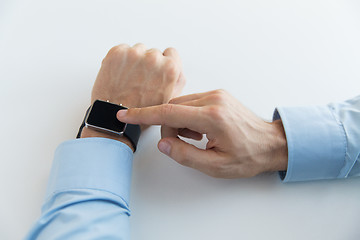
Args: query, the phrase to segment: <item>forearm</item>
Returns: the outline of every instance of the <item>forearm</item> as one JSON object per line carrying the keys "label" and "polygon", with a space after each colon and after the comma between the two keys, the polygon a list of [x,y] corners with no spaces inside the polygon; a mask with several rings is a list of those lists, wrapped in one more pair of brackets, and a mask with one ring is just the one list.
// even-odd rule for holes
{"label": "forearm", "polygon": [[103,138],[88,138],[68,141],[60,145],[56,151],[50,176],[45,200],[40,218],[30,232],[27,239],[55,239],[60,236],[63,239],[88,239],[97,237],[102,238],[110,237],[114,238],[129,239],[128,219],[130,214],[129,206],[128,206],[133,154],[129,147],[117,141]]}
{"label": "forearm", "polygon": [[274,115],[274,119],[281,118],[285,129],[288,146],[288,164],[287,171],[280,172],[282,178],[286,181],[300,181],[322,179],[344,178],[346,177],[360,175],[360,170],[358,161],[360,149],[360,96],[351,100],[335,104],[330,104],[326,106],[318,106],[283,108],[278,108]]}
{"label": "forearm", "polygon": [[[139,131],[128,125],[128,132],[124,129],[124,135],[129,137],[114,135],[83,128],[80,139],[67,142],[61,145],[56,151],[49,183],[47,195],[41,217],[29,234],[28,239],[54,239],[59,236],[63,239],[128,239],[129,233],[128,222],[129,210],[128,206],[133,153],[136,147]],[[155,49],[148,49],[142,44],[136,44],[132,47],[122,44],[112,48],[104,59],[93,88],[91,102],[101,100],[130,107],[140,107],[165,103],[180,93],[185,83],[185,79],[182,72],[181,61],[176,49],[168,48],[163,52]],[[106,113],[112,114],[112,111]],[[97,126],[101,129],[105,128]]]}

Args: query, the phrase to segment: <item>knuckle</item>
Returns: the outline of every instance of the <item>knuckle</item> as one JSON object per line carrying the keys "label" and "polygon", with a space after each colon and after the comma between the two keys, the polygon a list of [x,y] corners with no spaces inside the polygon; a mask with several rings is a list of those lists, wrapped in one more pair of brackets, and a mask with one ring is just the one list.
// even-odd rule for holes
{"label": "knuckle", "polygon": [[217,97],[221,99],[225,99],[227,98],[229,94],[226,90],[222,89],[216,89],[218,90],[214,90],[210,92],[210,96],[213,96]]}
{"label": "knuckle", "polygon": [[223,89],[218,89],[213,91],[213,95],[218,95],[220,97],[225,98],[229,95],[227,91]]}
{"label": "knuckle", "polygon": [[148,51],[145,56],[145,58],[146,62],[150,65],[155,65],[159,62],[160,58],[160,56],[158,52],[154,50],[150,51]]}
{"label": "knuckle", "polygon": [[223,89],[218,89],[213,91],[214,94],[227,95],[227,91]]}
{"label": "knuckle", "polygon": [[212,105],[207,108],[207,112],[206,114],[213,120],[217,122],[225,120],[224,119],[223,108],[220,106],[216,105]]}
{"label": "knuckle", "polygon": [[167,116],[172,113],[173,109],[173,105],[171,104],[164,104],[160,110],[160,114],[163,119],[166,119]]}
{"label": "knuckle", "polygon": [[139,58],[141,56],[141,52],[139,48],[131,48],[127,51],[129,52],[127,53],[129,58],[134,58],[132,59]]}
{"label": "knuckle", "polygon": [[110,56],[115,54],[118,50],[118,46],[115,46],[113,47],[108,51],[107,56]]}
{"label": "knuckle", "polygon": [[126,44],[122,44],[115,46],[110,49],[107,54],[103,60],[103,63],[105,63],[113,60],[126,53],[126,50],[130,47]]}
{"label": "knuckle", "polygon": [[108,52],[108,55],[111,55],[120,53],[124,51],[130,47],[126,44],[121,44],[116,46],[115,46],[111,48]]}
{"label": "knuckle", "polygon": [[210,94],[210,99],[215,102],[218,103],[222,104],[226,102],[227,100],[227,96],[225,94],[221,93],[215,93],[211,95]]}
{"label": "knuckle", "polygon": [[136,43],[133,47],[144,47],[145,49],[145,44],[144,44],[140,42]]}
{"label": "knuckle", "polygon": [[169,55],[169,53],[173,54],[177,54],[177,50],[175,48],[171,47],[167,48],[166,48],[164,52],[168,53]]}

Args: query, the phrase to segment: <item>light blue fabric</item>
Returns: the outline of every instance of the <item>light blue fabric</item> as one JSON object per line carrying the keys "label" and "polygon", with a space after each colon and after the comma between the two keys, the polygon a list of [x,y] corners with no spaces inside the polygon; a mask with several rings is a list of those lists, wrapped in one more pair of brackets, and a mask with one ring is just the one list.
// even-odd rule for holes
{"label": "light blue fabric", "polygon": [[129,221],[130,211],[128,207],[133,154],[128,146],[118,141],[102,138],[87,138],[68,141],[61,144],[56,150],[44,204],[41,217],[34,226],[26,238],[27,239],[47,240],[60,239],[129,239]]}
{"label": "light blue fabric", "polygon": [[[103,138],[88,138],[68,141],[60,145],[56,151],[41,217],[33,227],[26,239],[36,240],[69,239],[129,239],[129,196],[133,154],[128,146],[117,141]],[[343,178],[360,175],[359,153],[360,149],[360,96],[342,103],[313,107],[279,107],[274,114],[274,120],[281,118],[283,123],[287,138],[289,158],[287,171],[279,173],[285,182],[325,179]]]}
{"label": "light blue fabric", "polygon": [[275,110],[274,116],[274,120],[281,118],[285,131],[288,147],[288,167],[286,172],[280,172],[280,175],[284,182],[324,179],[330,179],[343,178],[360,175],[360,164],[359,160],[360,146],[360,95],[350,100],[340,103],[336,103],[323,106],[297,107],[280,107]]}

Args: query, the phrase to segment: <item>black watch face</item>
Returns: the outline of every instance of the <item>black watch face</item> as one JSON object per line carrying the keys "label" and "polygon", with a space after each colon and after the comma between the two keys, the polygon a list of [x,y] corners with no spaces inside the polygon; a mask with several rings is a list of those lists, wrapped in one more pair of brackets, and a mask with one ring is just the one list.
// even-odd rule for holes
{"label": "black watch face", "polygon": [[93,105],[89,114],[86,121],[86,124],[91,127],[99,128],[99,130],[111,131],[112,132],[120,134],[121,133],[125,130],[126,123],[120,122],[116,117],[117,112],[122,109],[127,109],[126,107],[122,107],[122,106],[107,102],[98,100],[96,100]]}

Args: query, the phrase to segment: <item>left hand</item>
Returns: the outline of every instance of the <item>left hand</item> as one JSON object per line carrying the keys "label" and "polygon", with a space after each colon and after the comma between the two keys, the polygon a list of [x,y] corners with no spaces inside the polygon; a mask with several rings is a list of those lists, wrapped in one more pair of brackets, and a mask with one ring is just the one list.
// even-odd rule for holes
{"label": "left hand", "polygon": [[[173,98],[179,96],[185,84],[185,79],[180,58],[177,52],[174,48],[167,48],[163,53],[156,49],[147,49],[144,44],[139,43],[131,47],[125,44],[118,45],[110,49],[103,61],[92,91],[91,101],[92,103],[97,99],[106,101],[107,100],[113,103],[120,104],[130,108],[135,107],[143,107],[167,103]],[[128,140],[124,137],[115,136],[85,128],[84,127],[81,137],[101,137],[110,138],[124,142],[132,148]]]}
{"label": "left hand", "polygon": [[147,49],[144,44],[139,43],[131,47],[125,44],[118,45],[112,48],[104,59],[93,88],[91,99],[93,103],[97,99],[104,100],[108,100],[113,103],[120,104],[130,108],[135,107],[144,107],[166,103],[173,98],[179,96],[185,84],[185,78],[183,74],[181,61],[177,51],[173,48],[167,48],[163,53],[156,49]]}

